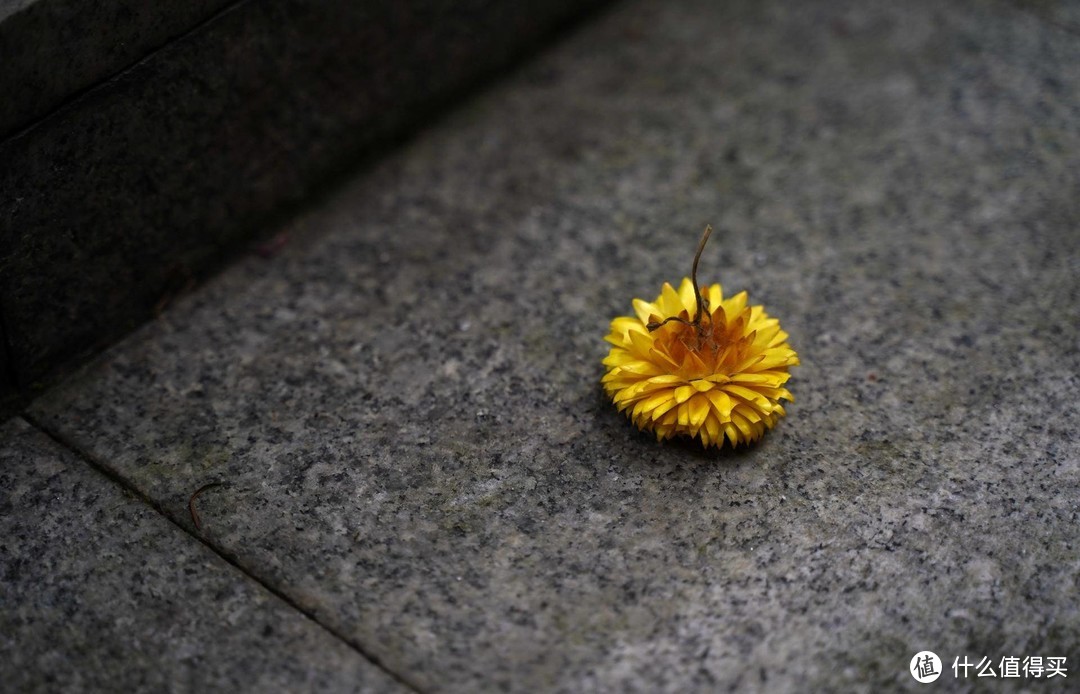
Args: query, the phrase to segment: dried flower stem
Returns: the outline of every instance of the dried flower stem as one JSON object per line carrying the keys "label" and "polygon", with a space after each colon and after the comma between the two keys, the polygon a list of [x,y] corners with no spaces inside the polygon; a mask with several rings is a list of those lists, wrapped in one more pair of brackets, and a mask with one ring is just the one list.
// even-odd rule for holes
{"label": "dried flower stem", "polygon": [[694,289],[696,304],[696,315],[692,321],[688,321],[678,316],[671,316],[660,322],[650,322],[646,327],[651,333],[669,322],[674,321],[697,328],[698,336],[704,338],[711,334],[711,324],[709,331],[705,330],[701,320],[706,313],[707,303],[702,297],[696,275],[699,262],[705,246],[711,235],[712,231],[711,225],[707,225],[699,242],[692,265],[691,279]]}

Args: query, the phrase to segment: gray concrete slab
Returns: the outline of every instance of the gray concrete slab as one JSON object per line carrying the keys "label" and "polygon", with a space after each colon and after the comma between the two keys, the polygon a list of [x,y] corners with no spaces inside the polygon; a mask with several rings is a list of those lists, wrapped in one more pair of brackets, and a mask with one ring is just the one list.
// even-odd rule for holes
{"label": "gray concrete slab", "polygon": [[281,691],[402,692],[410,691],[337,638],[231,566],[214,553],[20,418],[0,425],[0,681],[5,692]]}
{"label": "gray concrete slab", "polygon": [[[1080,504],[1079,379],[1080,41],[1008,3],[683,2],[627,4],[456,114],[287,229],[292,242],[278,257],[243,262],[36,404],[32,417],[114,468],[184,523],[189,492],[209,480],[230,483],[203,500],[206,538],[424,689],[547,691],[872,690],[914,683],[906,669],[915,651],[933,649],[943,660],[1065,655],[1073,668],[1080,645],[1075,524]],[[608,321],[684,274],[705,222],[720,230],[702,262],[701,280],[748,292],[782,322],[803,361],[789,385],[797,400],[780,426],[749,451],[706,454],[692,445],[657,445],[605,402],[599,387]]]}

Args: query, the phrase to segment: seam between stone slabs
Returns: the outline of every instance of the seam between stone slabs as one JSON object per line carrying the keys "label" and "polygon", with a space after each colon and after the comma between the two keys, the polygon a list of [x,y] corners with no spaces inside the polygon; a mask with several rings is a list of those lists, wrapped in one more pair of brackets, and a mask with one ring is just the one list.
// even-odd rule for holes
{"label": "seam between stone slabs", "polygon": [[55,106],[28,122],[18,126],[5,137],[0,140],[0,145],[18,139],[86,95],[121,76],[147,61],[174,44],[185,39],[239,6],[248,4],[251,0],[235,0],[237,1],[212,13],[181,33],[175,35],[137,59],[104,76],[93,83],[77,89],[65,96]]}
{"label": "seam between stone slabs", "polygon": [[370,653],[362,646],[319,619],[310,611],[300,606],[285,592],[273,586],[248,570],[231,554],[203,537],[193,533],[151,498],[94,456],[84,451],[61,434],[52,430],[26,411],[18,415],[25,421],[55,443],[68,450],[94,470],[150,507],[168,522],[189,537],[204,545],[247,578],[253,581],[274,596],[356,652],[402,686],[419,694],[424,694],[424,690],[405,676],[389,668],[378,658]]}

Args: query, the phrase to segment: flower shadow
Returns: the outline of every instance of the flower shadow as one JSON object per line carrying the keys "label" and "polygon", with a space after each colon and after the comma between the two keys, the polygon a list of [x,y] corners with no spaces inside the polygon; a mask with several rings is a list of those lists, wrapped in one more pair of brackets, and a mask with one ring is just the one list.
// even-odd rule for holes
{"label": "flower shadow", "polygon": [[624,461],[627,468],[655,470],[659,468],[711,468],[730,469],[756,463],[764,450],[768,447],[767,436],[756,442],[733,447],[728,443],[719,448],[713,447],[705,448],[699,440],[686,436],[680,436],[659,442],[652,433],[639,430],[629,418],[615,408],[601,387],[596,392],[597,429],[607,440],[609,449],[618,453],[617,458]]}

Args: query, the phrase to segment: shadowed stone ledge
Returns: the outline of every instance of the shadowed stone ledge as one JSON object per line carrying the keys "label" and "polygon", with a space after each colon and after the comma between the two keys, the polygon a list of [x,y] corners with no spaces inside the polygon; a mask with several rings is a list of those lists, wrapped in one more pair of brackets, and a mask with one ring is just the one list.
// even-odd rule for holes
{"label": "shadowed stone ledge", "polygon": [[[0,145],[0,310],[7,333],[11,369],[22,391],[35,391],[59,367],[79,361],[156,314],[279,217],[322,190],[344,168],[380,150],[441,111],[448,102],[532,49],[551,33],[602,2],[561,0],[524,4],[507,0],[381,0],[374,2],[271,0],[237,3],[84,93]],[[81,27],[82,31],[138,32],[138,17],[116,27]],[[53,57],[75,60],[95,42],[82,42]],[[5,65],[0,68],[9,79],[28,77],[31,69]],[[38,9],[36,3],[0,23],[1,31]],[[0,39],[24,46],[36,37],[0,33]],[[39,0],[54,9],[65,0]],[[193,2],[207,12],[217,5]]]}

